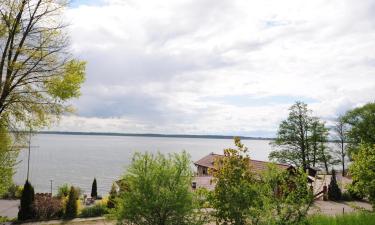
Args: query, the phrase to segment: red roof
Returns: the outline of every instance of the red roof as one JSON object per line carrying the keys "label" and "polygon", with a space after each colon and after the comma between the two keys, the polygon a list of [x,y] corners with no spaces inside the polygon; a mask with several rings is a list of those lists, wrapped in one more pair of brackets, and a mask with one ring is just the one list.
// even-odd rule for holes
{"label": "red roof", "polygon": [[[220,158],[225,156],[223,155],[221,155],[212,153],[195,162],[194,164],[197,166],[207,167],[208,168],[215,169],[214,165],[215,159],[219,157]],[[270,162],[255,160],[250,160],[250,163],[254,171],[258,172],[265,171],[267,168],[267,166]],[[291,165],[276,163],[275,164],[276,166],[281,169],[287,169],[291,167]]]}

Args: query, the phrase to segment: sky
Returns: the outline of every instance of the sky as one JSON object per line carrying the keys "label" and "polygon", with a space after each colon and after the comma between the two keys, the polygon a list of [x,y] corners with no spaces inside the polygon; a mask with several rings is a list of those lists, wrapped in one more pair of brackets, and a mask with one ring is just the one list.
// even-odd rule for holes
{"label": "sky", "polygon": [[278,125],[288,114],[288,109],[295,101],[302,101],[308,104],[315,116],[319,116],[329,124],[339,115],[348,110],[374,100],[375,90],[375,0],[283,0],[265,0],[261,1],[243,0],[157,0],[74,0],[65,13],[71,40],[71,51],[75,57],[87,61],[87,79],[82,88],[82,97],[70,102],[76,109],[76,114],[64,116],[58,125],[53,126],[51,130],[70,131],[195,134],[237,135],[269,137],[275,136]]}

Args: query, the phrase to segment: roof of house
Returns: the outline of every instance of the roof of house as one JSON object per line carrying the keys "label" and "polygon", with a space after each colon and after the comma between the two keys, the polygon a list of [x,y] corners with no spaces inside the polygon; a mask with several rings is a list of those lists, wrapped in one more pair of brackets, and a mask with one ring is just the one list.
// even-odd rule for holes
{"label": "roof of house", "polygon": [[[221,155],[212,153],[208,155],[199,160],[194,163],[197,166],[201,166],[213,169],[215,169],[214,164],[216,158],[220,158],[225,156],[223,155]],[[250,160],[251,165],[255,172],[256,171],[263,171],[267,169],[267,166],[270,162],[255,160]],[[275,164],[276,166],[281,169],[287,169],[293,166],[290,165],[277,163],[275,163]]]}

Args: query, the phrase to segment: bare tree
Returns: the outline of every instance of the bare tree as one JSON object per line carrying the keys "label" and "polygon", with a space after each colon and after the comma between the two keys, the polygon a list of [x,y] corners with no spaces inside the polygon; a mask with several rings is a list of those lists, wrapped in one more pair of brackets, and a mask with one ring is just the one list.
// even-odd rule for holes
{"label": "bare tree", "polygon": [[336,122],[333,128],[334,134],[335,134],[336,144],[339,148],[339,149],[338,153],[340,157],[340,161],[342,166],[342,176],[345,176],[345,167],[346,151],[347,153],[346,147],[347,127],[343,120],[342,120],[340,116],[336,121]]}

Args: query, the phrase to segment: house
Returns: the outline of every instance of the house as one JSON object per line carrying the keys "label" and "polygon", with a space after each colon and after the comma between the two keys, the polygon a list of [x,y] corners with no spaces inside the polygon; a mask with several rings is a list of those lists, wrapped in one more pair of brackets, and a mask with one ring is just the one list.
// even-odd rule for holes
{"label": "house", "polygon": [[[212,174],[209,172],[216,169],[214,164],[217,159],[225,156],[213,153],[210,154],[195,162],[194,164],[197,169],[196,175],[193,180],[192,187],[194,189],[201,187],[207,188],[209,190],[214,190],[215,185],[212,181]],[[256,174],[260,174],[264,171],[266,171],[270,162],[255,160],[250,160],[251,167]],[[315,182],[317,173],[320,168],[310,167],[308,169],[308,183],[311,184]],[[278,163],[274,163],[277,169],[282,170],[295,170],[295,167],[291,165]]]}
{"label": "house", "polygon": [[[216,159],[224,157],[224,155],[214,154],[215,153],[210,153],[210,154],[195,162],[194,164],[197,168],[197,176],[211,176],[209,173],[210,170],[214,170],[215,168],[214,163]],[[269,163],[269,162],[262,161],[256,160],[250,160],[250,163],[255,173],[261,173],[261,172],[266,170]],[[276,163],[275,166],[281,170],[286,170],[292,168],[293,166],[285,164]]]}

